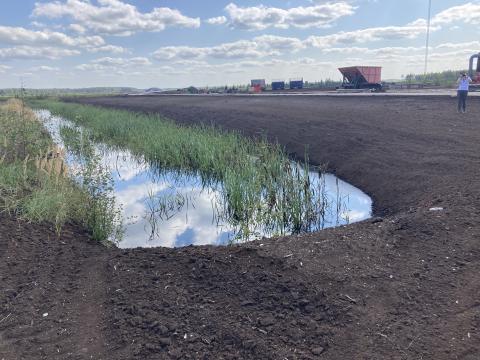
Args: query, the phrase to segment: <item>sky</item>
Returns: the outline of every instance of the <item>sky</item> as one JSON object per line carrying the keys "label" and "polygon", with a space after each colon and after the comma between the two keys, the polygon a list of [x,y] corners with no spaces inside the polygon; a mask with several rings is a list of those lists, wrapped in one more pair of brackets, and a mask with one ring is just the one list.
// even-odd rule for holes
{"label": "sky", "polygon": [[[130,86],[140,88],[165,88],[246,84],[251,79],[264,78],[268,81],[302,77],[306,80],[341,79],[337,67],[355,65],[382,65],[383,79],[398,79],[410,73],[424,73],[424,64],[428,0],[344,0],[340,1],[306,0],[207,0],[32,0],[0,1],[0,88],[25,86],[31,88],[73,88],[103,86]],[[432,0],[431,26],[428,71],[468,68],[469,56],[480,51],[480,0]]]}

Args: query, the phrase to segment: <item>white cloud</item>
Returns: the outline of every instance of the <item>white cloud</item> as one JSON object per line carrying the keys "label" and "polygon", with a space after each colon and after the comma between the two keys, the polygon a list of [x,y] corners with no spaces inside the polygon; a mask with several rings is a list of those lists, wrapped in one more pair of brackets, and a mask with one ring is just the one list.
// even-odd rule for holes
{"label": "white cloud", "polygon": [[216,46],[208,47],[170,46],[161,48],[154,52],[153,57],[158,60],[175,60],[202,59],[208,57],[223,59],[235,59],[258,58],[279,54],[283,52],[295,52],[309,47],[313,47],[323,49],[328,49],[336,45],[362,43],[384,40],[405,39],[412,39],[417,37],[425,32],[425,26],[414,26],[408,25],[404,26],[371,28],[322,36],[311,36],[304,40],[292,37],[285,37],[269,35],[264,35],[256,37],[251,40],[241,40],[234,42],[221,44]]}
{"label": "white cloud", "polygon": [[75,67],[77,70],[86,71],[91,71],[100,72],[108,69],[108,68],[102,65],[89,63],[90,64],[82,64],[78,65]]}
{"label": "white cloud", "polygon": [[120,66],[124,67],[133,66],[143,66],[150,65],[151,63],[148,59],[144,57],[123,58],[119,58],[103,57],[105,58],[100,58],[92,61],[92,63],[107,66]]}
{"label": "white cloud", "polygon": [[[97,35],[93,36],[83,36],[73,37],[60,32],[54,32],[46,29],[37,31],[26,29],[22,27],[12,27],[0,26],[0,43],[18,45],[12,49],[5,48],[1,49],[4,58],[46,58],[53,59],[80,54],[79,48],[84,49],[91,53],[108,53],[117,54],[128,53],[128,50],[120,46],[106,44],[103,38]],[[47,49],[39,48],[46,45]]]}
{"label": "white cloud", "polygon": [[[220,59],[235,59],[260,58],[299,50],[310,47],[319,48],[325,53],[358,53],[362,51],[378,57],[389,58],[395,55],[417,50],[422,51],[422,47],[387,47],[376,49],[355,48],[351,45],[368,43],[379,41],[389,41],[405,39],[414,39],[424,35],[426,31],[426,22],[422,18],[403,26],[390,26],[369,28],[320,36],[311,36],[304,40],[296,38],[267,35],[259,36],[250,40],[241,40],[209,47],[171,46],[158,49],[153,56],[158,60],[176,60],[197,61],[208,57]],[[471,11],[467,21],[473,21],[476,7],[473,3],[465,7],[453,7],[435,16],[436,22],[432,27],[432,31],[440,30],[440,21],[446,22],[448,17],[444,14],[455,14],[457,19],[461,17],[457,8],[465,11],[467,7]],[[246,8],[241,10],[249,9],[249,19],[255,23],[254,19],[260,19],[264,20],[265,16],[272,8],[260,7],[262,11],[259,16],[252,8]],[[228,8],[238,10],[239,8],[231,3]],[[345,48],[335,47],[339,45],[349,45]],[[281,14],[276,9],[272,14]],[[261,28],[269,26],[267,21]],[[283,26],[282,20],[278,23]],[[253,28],[255,25],[247,25]]]}
{"label": "white cloud", "polygon": [[224,24],[227,22],[227,18],[224,16],[218,16],[220,17],[215,17],[205,20],[206,23],[213,25],[219,25]]}
{"label": "white cloud", "polygon": [[[331,52],[344,52],[348,50],[340,50],[334,47],[338,45],[347,45],[351,48],[353,44],[360,44],[378,41],[388,41],[404,39],[414,39],[425,34],[426,26],[423,21],[417,20],[416,22],[402,26],[389,26],[363,29],[346,32],[340,32],[328,35],[320,36],[311,36],[303,40],[292,37],[285,37],[269,35],[264,35],[256,37],[251,40],[241,40],[209,47],[171,46],[159,48],[153,55],[156,60],[193,60],[204,59],[208,57],[222,59],[237,59],[258,58],[276,55],[285,52],[295,52],[310,47],[318,48],[323,50],[332,49]],[[435,31],[439,28],[434,26],[431,30]]]}
{"label": "white cloud", "polygon": [[437,14],[433,17],[431,21],[432,25],[442,25],[457,22],[472,24],[476,25],[480,24],[480,3],[475,3],[470,2],[465,4],[457,6],[451,7]]}
{"label": "white cloud", "polygon": [[297,38],[291,37],[285,37],[269,35],[264,35],[253,38],[253,41],[261,48],[263,47],[274,50],[280,50],[297,51],[305,48],[306,46],[303,41]]}
{"label": "white cloud", "polygon": [[239,29],[254,30],[262,30],[270,27],[283,28],[296,27],[300,28],[319,27],[324,27],[329,26],[337,20],[343,17],[354,14],[355,8],[350,4],[344,1],[339,2],[329,2],[312,6],[291,8],[286,9],[271,7],[267,7],[262,5],[251,7],[240,7],[233,3],[228,4],[225,9],[229,17],[231,27]]}
{"label": "white cloud", "polygon": [[65,34],[58,32],[53,32],[48,30],[38,31],[29,30],[22,27],[14,27],[0,26],[0,43],[19,45],[28,45],[37,46],[41,45],[69,47],[92,47],[105,45],[105,42],[102,37],[98,36],[75,37],[71,37]]}
{"label": "white cloud", "polygon": [[208,48],[208,54],[210,57],[222,59],[234,59],[257,58],[277,54],[278,52],[268,46],[262,47],[258,43],[255,38],[253,41],[241,40],[234,42],[221,44],[210,48]]}
{"label": "white cloud", "polygon": [[425,33],[426,29],[424,25],[407,25],[405,26],[393,26],[370,28],[346,32],[341,32],[329,35],[321,36],[311,36],[305,41],[308,45],[319,48],[328,48],[335,45],[340,44],[352,45],[358,43],[363,43],[375,41],[386,40],[413,39]]}
{"label": "white cloud", "polygon": [[201,58],[205,57],[208,53],[208,48],[197,47],[183,46],[167,46],[159,49],[153,53],[153,57],[158,60],[186,59],[190,59]]}
{"label": "white cloud", "polygon": [[178,60],[172,63],[172,65],[177,65],[194,66],[206,65],[209,64],[205,61],[201,60],[190,60],[186,59],[188,60]]}
{"label": "white cloud", "polygon": [[480,41],[471,41],[473,42],[455,43],[444,43],[437,46],[435,47],[438,49],[480,49]]}
{"label": "white cloud", "polygon": [[185,60],[200,59],[208,57],[220,59],[236,59],[259,58],[274,55],[278,55],[282,51],[288,50],[294,52],[305,48],[305,44],[300,39],[289,37],[284,37],[269,35],[262,35],[249,40],[240,40],[235,42],[225,43],[211,47],[170,46],[161,48],[154,52],[153,57],[158,60]]}
{"label": "white cloud", "polygon": [[95,53],[106,52],[114,54],[122,54],[129,53],[129,50],[126,49],[120,46],[110,45],[106,45],[98,47],[87,48],[87,51],[91,53]]}
{"label": "white cloud", "polygon": [[31,24],[32,26],[40,28],[44,28],[48,26],[47,25],[43,23],[36,21],[32,21]]}
{"label": "white cloud", "polygon": [[[329,57],[327,61],[321,61],[317,59],[306,57],[302,57],[290,60],[280,58],[252,59],[236,61],[232,60],[221,63],[210,63],[204,60],[189,59],[170,62],[169,66],[164,69],[157,71],[157,75],[165,75],[177,73],[188,74],[193,79],[200,76],[209,77],[209,81],[224,81],[225,76],[242,80],[258,77],[270,79],[275,78],[282,78],[286,79],[297,76],[304,76],[312,80],[324,79],[328,77],[338,79],[340,75],[337,68],[341,66],[357,65],[361,62],[384,67],[384,78],[399,78],[401,74],[415,72],[423,69],[425,48],[423,46],[389,47],[372,48],[368,47],[347,47],[321,48],[322,54],[335,56],[335,58]],[[459,68],[459,64],[467,64],[468,56],[479,50],[480,42],[474,41],[454,44],[448,43],[431,46],[429,67],[431,71]]]}
{"label": "white cloud", "polygon": [[142,13],[134,6],[119,0],[96,0],[97,4],[93,3],[88,0],[67,0],[42,3],[36,3],[32,16],[38,17],[55,18],[69,17],[75,20],[77,26],[100,33],[123,36],[127,36],[140,31],[156,32],[161,31],[168,27],[198,28],[200,25],[200,19],[187,17],[177,10],[165,7],[159,8],[155,8],[150,12],[146,13]]}
{"label": "white cloud", "polygon": [[395,55],[406,54],[418,51],[425,51],[425,47],[386,47],[378,48],[356,47],[346,47],[342,48],[326,48],[321,50],[325,54],[347,54],[366,55],[364,54],[373,55]]}
{"label": "white cloud", "polygon": [[82,26],[78,24],[70,24],[69,27],[69,29],[75,32],[80,34],[84,34],[86,31],[85,27]]}
{"label": "white cloud", "polygon": [[10,48],[0,48],[0,59],[4,60],[19,59],[57,59],[68,56],[72,56],[79,55],[81,51],[69,49],[65,49],[54,47],[43,47],[21,46]]}
{"label": "white cloud", "polygon": [[[465,4],[448,8],[433,16],[431,20],[431,25],[434,30],[438,30],[444,25],[448,25],[453,23],[466,24],[471,24],[476,25],[480,24],[480,3],[474,3],[470,2]],[[418,19],[407,25],[414,26],[422,26],[426,27],[427,23],[427,19]],[[450,29],[455,30],[459,29],[459,26],[451,26]]]}
{"label": "white cloud", "polygon": [[56,72],[60,71],[60,68],[56,67],[47,66],[45,65],[41,65],[43,66],[39,66],[31,68],[30,71],[37,72]]}
{"label": "white cloud", "polygon": [[287,77],[294,77],[299,74],[291,73],[292,69],[316,69],[317,72],[319,68],[325,69],[333,66],[332,62],[319,61],[311,58],[302,57],[294,60],[275,59],[263,60],[243,60],[234,62],[230,61],[218,64],[211,64],[199,61],[190,62],[190,61],[185,62],[181,61],[173,63],[179,66],[185,66],[184,73],[192,75],[200,74],[207,75],[236,74],[245,74],[246,78],[255,77],[254,72],[258,70],[258,77],[268,77],[269,73],[280,72],[285,73]]}
{"label": "white cloud", "polygon": [[220,59],[228,59],[257,58],[272,55],[272,52],[262,51],[257,50],[257,47],[255,43],[247,40],[242,40],[235,42],[222,44],[212,47],[205,47],[201,48],[184,46],[176,46],[162,47],[153,53],[153,57],[158,60],[195,59],[201,59],[206,57],[210,57]]}
{"label": "white cloud", "polygon": [[[383,66],[387,72],[408,73],[421,71],[424,64],[425,47],[384,47],[382,48],[340,48],[323,50],[324,53],[332,53],[355,54],[359,57],[355,59],[348,57],[345,65],[356,65],[357,62],[364,62],[368,60],[369,64]],[[445,43],[430,47],[429,66],[429,71],[440,71],[450,69],[457,69],[467,67],[469,56],[477,51],[480,43],[476,41],[471,42],[459,43],[454,44],[450,43]]]}
{"label": "white cloud", "polygon": [[20,77],[29,77],[34,76],[34,74],[30,72],[15,72],[17,73],[12,73],[13,76]]}
{"label": "white cloud", "polygon": [[[411,46],[407,47],[383,47],[379,48],[357,47],[331,48],[322,49],[322,53],[327,54],[342,54],[371,55],[376,56],[376,58],[405,55],[412,55],[420,53],[424,57],[425,48],[424,46],[414,47]],[[471,41],[473,42],[453,43],[444,43],[434,46],[429,46],[430,55],[437,54],[445,54],[444,50],[455,50],[458,52],[456,53],[463,52],[467,54],[475,52],[480,46],[480,41]]]}
{"label": "white cloud", "polygon": [[76,69],[84,71],[89,71],[104,72],[106,71],[110,73],[115,72],[118,74],[125,74],[122,69],[127,69],[131,70],[132,68],[145,67],[150,66],[151,64],[150,60],[144,57],[122,58],[103,57],[103,58],[96,59],[87,64],[83,64],[76,66]]}
{"label": "white cloud", "polygon": [[0,63],[0,73],[5,73],[6,71],[11,69],[11,67],[6,65],[1,65]]}

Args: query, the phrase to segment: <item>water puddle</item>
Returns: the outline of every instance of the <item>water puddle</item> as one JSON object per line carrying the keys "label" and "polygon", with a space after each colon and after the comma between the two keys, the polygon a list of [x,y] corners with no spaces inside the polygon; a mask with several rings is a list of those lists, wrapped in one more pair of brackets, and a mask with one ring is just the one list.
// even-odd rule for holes
{"label": "water puddle", "polygon": [[[120,206],[125,232],[118,245],[122,248],[149,247],[178,247],[192,245],[223,245],[239,240],[243,241],[265,236],[279,235],[277,228],[263,224],[248,224],[248,236],[239,237],[242,232],[239,224],[233,224],[230,218],[221,184],[206,183],[199,175],[161,169],[132,154],[129,150],[111,148],[103,144],[95,143],[93,150],[113,180],[113,193],[116,204]],[[360,221],[370,217],[372,209],[372,200],[362,191],[330,174],[321,174],[311,171],[309,175],[310,185],[322,190],[318,192],[319,198],[312,201],[322,201],[322,216],[308,227],[308,232]],[[66,145],[61,129],[69,128],[84,131],[71,122],[60,117],[52,116],[48,111],[40,110],[37,114],[57,145],[65,151],[65,158],[70,174],[75,177],[83,163],[81,156]]]}

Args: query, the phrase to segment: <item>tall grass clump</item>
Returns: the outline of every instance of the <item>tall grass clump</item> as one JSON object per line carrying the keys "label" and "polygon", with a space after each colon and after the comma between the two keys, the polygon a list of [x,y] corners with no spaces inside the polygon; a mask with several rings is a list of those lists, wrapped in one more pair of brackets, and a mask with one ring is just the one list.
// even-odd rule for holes
{"label": "tall grass clump", "polygon": [[256,234],[259,227],[271,234],[299,233],[310,230],[318,225],[322,204],[314,199],[321,199],[310,185],[308,166],[302,167],[292,163],[280,145],[268,142],[264,139],[252,139],[244,137],[236,132],[227,132],[211,126],[200,125],[188,127],[180,125],[154,114],[148,115],[144,114],[55,101],[35,101],[33,107],[49,109],[54,115],[62,116],[87,129],[93,141],[104,143],[115,148],[128,149],[135,155],[144,159],[154,166],[159,172],[172,170],[187,174],[199,174],[205,185],[221,184],[223,207],[218,213],[218,220],[227,221],[239,229],[238,236],[244,239]]}
{"label": "tall grass clump", "polygon": [[80,160],[81,166],[78,173],[75,174],[75,178],[82,188],[89,196],[85,203],[86,208],[88,208],[88,216],[85,217],[87,228],[91,229],[93,237],[99,239],[115,238],[119,240],[122,234],[122,230],[120,218],[120,211],[116,205],[113,193],[114,189],[113,180],[109,171],[102,163],[100,155],[94,151],[94,147],[88,137],[88,135],[77,129],[66,126],[62,126],[59,131],[68,151],[76,156]]}
{"label": "tall grass clump", "polygon": [[[47,222],[53,224],[59,233],[66,222],[81,224],[89,229],[96,240],[107,242],[117,234],[118,221],[115,208],[111,202],[107,189],[98,183],[93,186],[78,186],[68,175],[68,171],[63,158],[63,152],[54,145],[48,133],[43,127],[32,110],[26,107],[22,99],[12,99],[0,106],[0,210],[32,222]],[[98,181],[96,175],[92,171],[91,182]]]}

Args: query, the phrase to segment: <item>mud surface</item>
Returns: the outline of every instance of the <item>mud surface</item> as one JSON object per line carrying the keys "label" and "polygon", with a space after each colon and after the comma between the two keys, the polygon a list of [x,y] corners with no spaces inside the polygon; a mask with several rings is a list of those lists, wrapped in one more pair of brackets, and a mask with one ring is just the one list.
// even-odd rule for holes
{"label": "mud surface", "polygon": [[[479,359],[480,353],[480,179],[480,99],[469,99],[470,112],[465,115],[455,113],[455,100],[448,97],[295,97],[120,97],[83,99],[88,103],[163,114],[181,123],[209,122],[253,136],[265,134],[283,144],[292,155],[301,157],[307,144],[312,162],[319,164],[328,163],[330,170],[374,197],[376,217],[366,222],[298,237],[267,239],[228,248],[140,249],[127,251],[101,248],[75,227],[68,227],[59,239],[48,226],[27,224],[4,215],[0,219],[0,359],[408,359]],[[431,211],[434,206],[444,210]]]}

